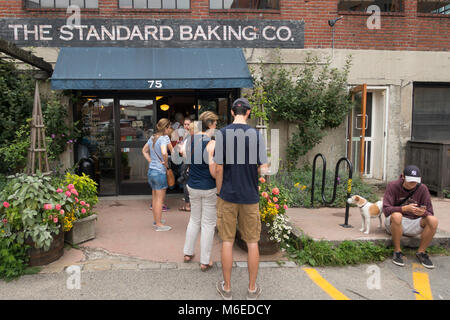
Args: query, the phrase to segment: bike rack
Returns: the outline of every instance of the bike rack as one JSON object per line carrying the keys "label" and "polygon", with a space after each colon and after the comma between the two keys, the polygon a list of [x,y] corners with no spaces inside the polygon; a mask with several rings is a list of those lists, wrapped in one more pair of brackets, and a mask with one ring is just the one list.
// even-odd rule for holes
{"label": "bike rack", "polygon": [[[326,160],[324,156],[319,152],[314,158],[313,163],[312,175],[311,198],[311,206],[313,207],[314,200],[315,182],[315,177],[316,161],[318,157],[322,158],[323,165],[322,180],[321,192],[322,198],[323,203],[328,205],[334,203],[336,196],[337,185],[338,179],[337,181],[339,170],[339,166],[342,161],[346,161],[349,169],[349,178],[347,184],[347,199],[350,198],[352,180],[353,166],[351,162],[348,158],[344,157],[339,159],[336,165],[334,182],[333,195],[331,201],[326,201],[324,192],[325,188],[326,168]],[[339,225],[345,228],[351,228],[354,227],[348,224],[349,210],[349,204],[346,200],[345,223]]]}

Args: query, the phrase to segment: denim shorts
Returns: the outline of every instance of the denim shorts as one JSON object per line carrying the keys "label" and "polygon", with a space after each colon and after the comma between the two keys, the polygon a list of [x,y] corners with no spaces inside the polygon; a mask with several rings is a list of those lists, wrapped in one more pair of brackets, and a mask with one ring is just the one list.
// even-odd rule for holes
{"label": "denim shorts", "polygon": [[150,170],[149,168],[148,175],[148,182],[152,190],[159,190],[168,188],[167,179],[166,173],[156,170]]}

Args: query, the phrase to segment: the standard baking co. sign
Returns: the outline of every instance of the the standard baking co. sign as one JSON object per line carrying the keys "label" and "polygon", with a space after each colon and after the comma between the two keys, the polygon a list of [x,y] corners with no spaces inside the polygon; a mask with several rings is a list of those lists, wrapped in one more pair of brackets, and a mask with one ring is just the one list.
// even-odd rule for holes
{"label": "the standard baking co. sign", "polygon": [[285,48],[304,48],[304,21],[256,20],[181,20],[167,19],[163,20],[125,19],[81,19],[80,23],[75,25],[68,25],[66,19],[55,19],[33,18],[31,19],[0,19],[0,37],[13,42],[21,46],[41,46],[50,47],[73,46],[106,46],[117,45],[135,47],[224,47]]}

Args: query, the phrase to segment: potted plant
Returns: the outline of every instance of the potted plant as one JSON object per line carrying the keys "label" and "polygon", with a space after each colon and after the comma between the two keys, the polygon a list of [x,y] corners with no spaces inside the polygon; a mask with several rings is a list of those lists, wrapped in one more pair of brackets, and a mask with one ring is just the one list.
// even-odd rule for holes
{"label": "potted plant", "polygon": [[[16,243],[20,245],[29,245],[30,249],[28,250],[29,260],[29,265],[34,266],[45,265],[58,259],[63,255],[64,243],[64,239],[62,229],[62,222],[65,212],[61,207],[67,205],[70,200],[58,193],[52,183],[52,177],[39,174],[32,176],[24,174],[18,174],[9,177],[6,185],[0,194],[0,220],[3,222],[0,225],[0,236],[8,238],[11,243]],[[58,204],[58,211],[56,204]]]}
{"label": "potted plant", "polygon": [[[288,217],[285,215],[287,207],[287,200],[278,187],[273,184],[268,183],[265,178],[261,177],[259,180],[259,188],[258,186],[260,197],[259,206],[259,210],[261,221],[261,232],[260,239],[258,243],[259,247],[259,251],[261,255],[273,254],[280,250],[280,243],[288,239],[292,229],[288,224]],[[246,244],[240,237],[239,229],[238,227],[237,238],[237,243],[242,249],[247,250]]]}
{"label": "potted plant", "polygon": [[67,173],[65,181],[66,185],[65,190],[61,189],[57,190],[62,193],[63,193],[72,200],[71,204],[67,206],[67,213],[64,218],[65,241],[73,245],[81,243],[95,238],[95,227],[97,216],[93,210],[94,205],[98,202],[97,191],[97,184],[88,176],[83,173],[81,176],[75,174]]}

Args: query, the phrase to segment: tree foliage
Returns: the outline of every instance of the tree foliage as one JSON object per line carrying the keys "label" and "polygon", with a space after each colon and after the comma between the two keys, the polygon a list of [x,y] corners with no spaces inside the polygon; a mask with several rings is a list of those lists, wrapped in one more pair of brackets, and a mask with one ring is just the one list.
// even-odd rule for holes
{"label": "tree foliage", "polygon": [[269,65],[261,61],[259,65],[259,75],[253,74],[255,88],[261,87],[266,94],[265,109],[268,118],[273,122],[282,121],[287,121],[296,125],[296,130],[290,138],[287,149],[287,168],[294,168],[299,158],[304,155],[320,142],[325,134],[325,130],[338,127],[344,120],[352,104],[347,88],[347,79],[351,63],[351,57],[348,57],[343,69],[332,68],[330,59],[323,63],[319,63],[319,58],[308,53],[301,68],[287,68],[278,56],[278,63]]}

